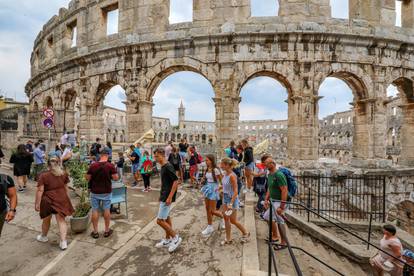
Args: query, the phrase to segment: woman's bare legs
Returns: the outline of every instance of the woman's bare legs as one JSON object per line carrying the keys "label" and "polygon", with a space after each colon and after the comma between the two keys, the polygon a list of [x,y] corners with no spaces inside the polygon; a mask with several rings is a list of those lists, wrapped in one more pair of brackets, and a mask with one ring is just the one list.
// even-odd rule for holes
{"label": "woman's bare legs", "polygon": [[58,214],[55,215],[58,224],[60,235],[61,241],[66,241],[67,239],[67,224],[65,220],[65,218]]}

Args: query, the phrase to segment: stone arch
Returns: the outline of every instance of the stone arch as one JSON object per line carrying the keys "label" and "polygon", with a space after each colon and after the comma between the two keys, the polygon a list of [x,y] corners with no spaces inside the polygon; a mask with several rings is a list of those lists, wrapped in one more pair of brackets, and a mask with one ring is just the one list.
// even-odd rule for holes
{"label": "stone arch", "polygon": [[402,121],[400,136],[401,154],[399,161],[401,165],[414,166],[414,141],[412,138],[414,135],[414,83],[411,78],[403,77],[398,77],[391,83],[397,87],[399,96],[402,102],[401,109],[403,118]]}
{"label": "stone arch", "polygon": [[187,71],[196,73],[204,77],[210,83],[214,92],[213,80],[209,79],[207,69],[205,65],[198,61],[188,58],[184,58],[186,59],[182,59],[183,62],[179,64],[175,64],[175,60],[166,59],[158,65],[156,69],[152,70],[146,74],[147,85],[144,84],[145,92],[144,100],[151,102],[156,90],[163,80],[164,80],[169,76],[175,73]]}
{"label": "stone arch", "polygon": [[251,80],[257,77],[269,77],[273,79],[274,79],[280,83],[286,88],[288,93],[288,97],[294,96],[293,95],[293,88],[289,81],[285,76],[280,73],[274,71],[264,70],[257,70],[257,71],[249,73],[243,82],[238,85],[237,90],[238,94],[236,95],[240,96],[242,88],[246,84]]}
{"label": "stone arch", "polygon": [[50,96],[48,96],[44,99],[43,106],[47,108],[52,108],[54,107],[54,103],[52,97]]}
{"label": "stone arch", "polygon": [[39,111],[39,106],[37,101],[34,101],[33,106],[33,111]]}

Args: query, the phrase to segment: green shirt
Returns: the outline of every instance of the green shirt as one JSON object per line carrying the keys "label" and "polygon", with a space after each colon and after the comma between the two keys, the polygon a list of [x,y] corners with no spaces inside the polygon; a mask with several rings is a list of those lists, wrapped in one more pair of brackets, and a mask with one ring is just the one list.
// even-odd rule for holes
{"label": "green shirt", "polygon": [[270,196],[271,199],[276,200],[281,200],[281,191],[280,187],[285,186],[287,186],[287,181],[285,176],[282,172],[278,171],[274,173],[270,173],[268,176],[268,184]]}

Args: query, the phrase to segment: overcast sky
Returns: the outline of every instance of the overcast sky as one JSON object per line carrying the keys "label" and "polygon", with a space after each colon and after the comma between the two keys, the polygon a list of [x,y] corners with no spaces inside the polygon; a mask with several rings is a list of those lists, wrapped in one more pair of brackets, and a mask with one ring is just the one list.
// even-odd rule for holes
{"label": "overcast sky", "polygon": [[[67,7],[69,0],[18,0],[14,1],[0,0],[0,95],[7,95],[21,101],[27,101],[24,92],[24,86],[30,76],[30,57],[34,40],[44,24],[55,14],[57,14],[60,7]],[[161,83],[154,97],[154,116],[169,117],[173,122],[177,122],[177,107],[182,99],[186,109],[186,119],[199,120],[215,120],[214,104],[212,100],[213,92],[210,83],[201,76],[190,72],[180,72],[170,76]],[[244,86],[241,93],[242,99],[240,106],[240,118],[244,120],[259,119],[287,119],[286,89],[276,81],[270,78],[262,77],[253,79]],[[320,117],[339,111],[347,110],[352,99],[351,91],[342,81],[335,79],[327,79],[322,85],[319,92],[324,98],[320,103]],[[171,0],[172,10],[170,17],[170,22],[179,22],[191,20],[192,15],[191,0]],[[277,13],[278,7],[275,0],[252,0],[252,16],[271,16]],[[119,87],[114,87],[106,97],[105,103],[119,108],[123,108],[122,100],[126,97]],[[346,18],[348,13],[347,0],[331,0],[332,12],[333,17]],[[397,6],[397,13],[401,7]]]}

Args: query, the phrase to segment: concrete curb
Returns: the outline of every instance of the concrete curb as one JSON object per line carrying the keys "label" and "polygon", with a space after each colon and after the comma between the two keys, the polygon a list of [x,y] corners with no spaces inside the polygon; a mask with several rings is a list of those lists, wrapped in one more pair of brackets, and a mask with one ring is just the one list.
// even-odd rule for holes
{"label": "concrete curb", "polygon": [[251,237],[249,242],[243,244],[243,254],[241,276],[254,276],[259,275],[260,271],[259,254],[258,255],[257,237],[255,220],[254,211],[254,207],[256,199],[252,193],[246,193],[245,198],[244,219],[244,223],[247,230],[251,232]]}
{"label": "concrete curb", "polygon": [[[90,275],[93,276],[100,276],[107,272],[108,269],[113,265],[124,255],[135,248],[137,243],[156,225],[157,218],[152,219],[145,227],[137,231],[131,239],[125,243],[125,245],[120,248],[110,257],[105,261]],[[177,199],[175,203],[171,208],[172,211],[186,196],[187,192],[181,189],[179,198]]]}

